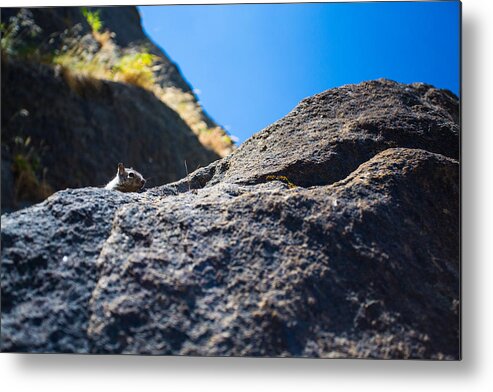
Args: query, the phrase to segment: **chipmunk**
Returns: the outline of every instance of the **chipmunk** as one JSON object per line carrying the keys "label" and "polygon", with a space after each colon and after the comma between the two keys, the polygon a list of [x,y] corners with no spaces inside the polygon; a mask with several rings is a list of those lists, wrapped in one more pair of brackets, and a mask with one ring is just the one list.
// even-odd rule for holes
{"label": "chipmunk", "polygon": [[142,189],[145,185],[146,181],[140,173],[135,170],[131,168],[125,169],[124,164],[119,162],[116,175],[105,187],[105,189],[112,190],[117,190],[123,192],[136,192]]}

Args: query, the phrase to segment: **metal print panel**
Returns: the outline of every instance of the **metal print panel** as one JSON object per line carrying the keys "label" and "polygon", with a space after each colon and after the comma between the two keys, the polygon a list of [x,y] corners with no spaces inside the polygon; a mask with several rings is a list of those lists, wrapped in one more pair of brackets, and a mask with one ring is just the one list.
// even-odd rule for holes
{"label": "metal print panel", "polygon": [[2,352],[282,357],[460,360],[460,2],[343,3],[182,6],[2,8],[1,69],[2,202],[1,233],[1,348]]}

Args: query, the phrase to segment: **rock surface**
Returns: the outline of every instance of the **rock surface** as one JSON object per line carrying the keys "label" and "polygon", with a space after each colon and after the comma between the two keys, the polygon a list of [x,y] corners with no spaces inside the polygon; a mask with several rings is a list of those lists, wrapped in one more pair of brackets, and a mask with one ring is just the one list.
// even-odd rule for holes
{"label": "rock surface", "polygon": [[[2,96],[10,98],[2,102],[2,142],[13,147],[15,138],[20,135],[31,138],[31,144],[43,151],[41,155],[42,165],[47,168],[49,181],[55,189],[61,189],[85,186],[103,186],[115,176],[118,162],[124,162],[126,166],[133,166],[150,179],[150,186],[175,181],[185,176],[184,159],[193,170],[199,166],[205,166],[220,157],[202,146],[196,136],[176,113],[160,101],[150,92],[132,85],[92,79],[78,79],[72,86],[53,68],[38,64],[9,60],[2,63],[2,86]],[[13,204],[14,198],[2,198],[2,208],[19,208]],[[2,187],[9,188],[9,176],[2,176]],[[20,108],[29,112],[28,116],[18,116]],[[9,162],[5,161],[2,166],[10,167]]]}
{"label": "rock surface", "polygon": [[205,176],[211,185],[222,181],[244,183],[263,182],[269,176],[287,176],[294,185],[308,186],[329,184],[344,178],[378,152],[394,147],[419,148],[458,159],[459,149],[458,100],[452,93],[420,83],[405,85],[385,80],[378,80],[329,90],[304,100],[287,116],[248,139],[236,153],[200,172],[200,176]]}
{"label": "rock surface", "polygon": [[458,359],[460,355],[459,326],[459,146],[458,99],[451,94],[424,84],[407,85],[381,80],[333,89],[303,101],[289,115],[253,137],[230,156],[197,171],[187,179],[131,196],[94,188],[60,191],[41,204],[2,217],[2,351],[215,355]]}
{"label": "rock surface", "polygon": [[[155,55],[153,67],[156,87],[162,92],[173,95],[172,105],[148,91],[133,85],[96,79],[92,76],[78,77],[76,73],[64,72],[62,67],[55,67],[46,59],[53,55],[51,46],[40,59],[33,56],[26,59],[2,54],[1,86],[2,104],[1,118],[2,134],[2,212],[9,212],[42,200],[46,197],[36,184],[25,184],[26,180],[16,170],[16,155],[29,156],[36,161],[35,180],[44,181],[54,190],[86,186],[102,186],[114,177],[118,161],[133,166],[149,178],[148,186],[172,182],[185,176],[184,160],[190,170],[205,166],[229,152],[233,147],[227,140],[232,141],[200,106],[190,86],[170,58],[148,38],[143,31],[139,13],[135,7],[112,7],[92,8],[93,12],[99,12],[105,30],[113,37],[105,46],[96,40],[79,6],[29,9],[33,22],[41,28],[41,33],[25,44],[43,49],[51,39],[58,40],[64,30],[80,25],[81,44],[89,52],[104,52],[109,63],[116,61],[117,53],[149,52]],[[18,14],[19,8],[2,9],[2,23],[9,24],[10,18]],[[194,127],[184,115],[171,109],[185,105],[193,115]],[[18,141],[24,142],[30,140],[30,152],[25,148],[19,149]],[[186,105],[179,100],[186,99]],[[203,129],[210,132],[199,133]]]}

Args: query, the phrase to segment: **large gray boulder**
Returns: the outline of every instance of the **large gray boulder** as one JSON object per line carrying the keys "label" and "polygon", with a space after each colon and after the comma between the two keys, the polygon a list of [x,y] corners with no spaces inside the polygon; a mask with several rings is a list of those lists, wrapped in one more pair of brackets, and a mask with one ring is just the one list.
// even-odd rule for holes
{"label": "large gray boulder", "polygon": [[2,217],[2,351],[215,355],[349,357],[458,359],[460,355],[459,332],[459,146],[458,99],[450,93],[423,84],[407,85],[381,80],[331,90],[305,100],[286,117],[251,138],[231,155],[191,174],[189,179],[133,195],[92,188],[60,191],[43,203]]}
{"label": "large gray boulder", "polygon": [[324,185],[343,179],[378,152],[394,147],[418,148],[448,156],[455,159],[459,159],[459,102],[452,93],[421,83],[406,85],[383,79],[329,90],[304,100],[288,115],[247,140],[237,152],[200,172],[202,176],[211,177],[207,180],[210,185],[222,181],[248,183],[263,182],[269,176],[287,176],[292,183],[301,186]]}

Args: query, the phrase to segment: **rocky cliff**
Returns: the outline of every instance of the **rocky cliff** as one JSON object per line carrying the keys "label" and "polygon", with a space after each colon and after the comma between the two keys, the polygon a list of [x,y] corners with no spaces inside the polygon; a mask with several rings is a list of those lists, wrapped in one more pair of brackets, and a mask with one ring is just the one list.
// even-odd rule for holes
{"label": "rocky cliff", "polygon": [[42,200],[54,191],[67,188],[105,185],[115,174],[118,161],[133,166],[149,178],[149,186],[173,182],[185,176],[184,160],[190,170],[203,166],[231,152],[234,147],[226,133],[203,111],[189,85],[165,53],[147,38],[142,30],[139,15],[135,7],[112,7],[83,9],[79,7],[25,9],[2,9],[2,22],[7,28],[2,45],[2,109],[1,114],[2,136],[2,211],[10,211]]}
{"label": "rocky cliff", "polygon": [[211,355],[458,359],[460,355],[459,324],[459,149],[458,99],[450,93],[424,84],[403,85],[384,79],[330,90],[302,101],[289,115],[254,136],[231,155],[191,174],[190,179],[151,189],[141,194],[125,194],[93,188],[59,191],[43,203],[2,217],[2,351]]}

